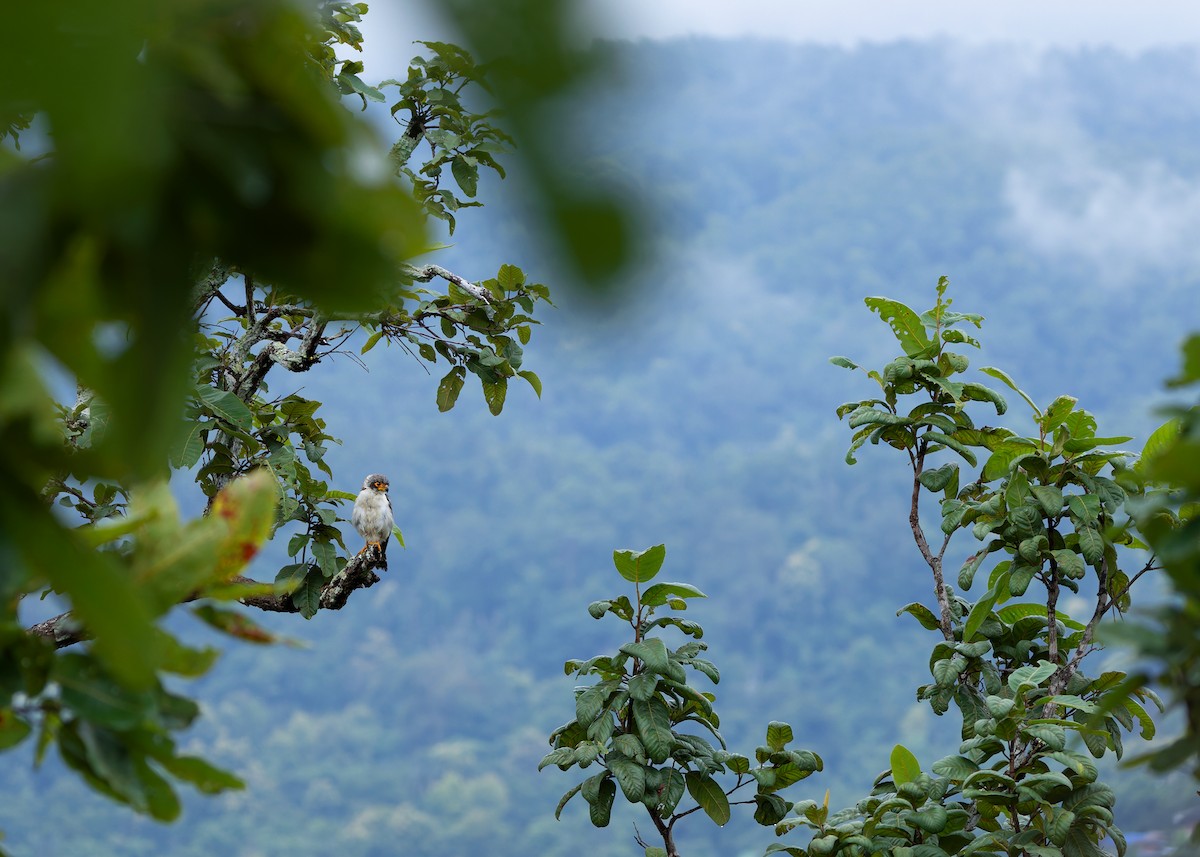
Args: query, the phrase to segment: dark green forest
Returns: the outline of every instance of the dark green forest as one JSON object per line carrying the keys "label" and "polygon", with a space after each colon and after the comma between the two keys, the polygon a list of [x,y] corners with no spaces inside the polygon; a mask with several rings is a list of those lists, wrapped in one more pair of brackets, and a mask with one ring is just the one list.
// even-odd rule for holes
{"label": "dark green forest", "polygon": [[[487,209],[461,212],[458,230],[434,261],[481,279],[509,260],[554,289],[555,304],[524,358],[544,382],[542,398],[514,385],[500,420],[473,394],[444,414],[434,404],[438,378],[396,347],[282,380],[326,404],[332,469],[352,492],[367,472],[387,473],[406,550],[393,547],[385,580],[338,613],[263,618],[297,646],[229,647],[214,671],[191,686],[206,714],[184,743],[244,777],[249,789],[216,797],[189,795],[180,821],[161,826],[91,792],[51,756],[35,774],[29,748],[1,757],[3,846],[19,857],[38,855],[562,855],[636,854],[632,810],[619,806],[608,831],[593,829],[580,805],[552,814],[569,778],[537,767],[551,730],[572,715],[567,658],[588,657],[619,644],[586,607],[611,591],[611,550],[666,543],[665,579],[691,582],[709,597],[689,604],[723,676],[716,695],[730,744],[754,746],[767,720],[791,722],[798,742],[824,756],[825,769],[790,792],[840,806],[866,791],[897,742],[934,759],[958,746],[956,726],[917,701],[912,690],[927,679],[927,639],[899,606],[931,596],[908,532],[905,473],[894,458],[868,446],[849,468],[837,405],[864,396],[863,380],[827,364],[832,354],[879,363],[893,346],[887,328],[862,305],[869,294],[927,306],[939,275],[949,275],[956,309],[984,314],[982,363],[1002,366],[1039,402],[1066,392],[1138,447],[1152,429],[1184,335],[1200,326],[1196,297],[1200,276],[1200,54],[1194,51],[1041,53],[930,42],[835,48],[738,40],[598,45],[619,71],[566,109],[591,158],[573,166],[638,196],[642,252],[610,302],[573,290],[509,184],[493,189]],[[1165,828],[1196,799],[1189,779],[1113,769],[1118,822],[1128,833]],[[681,849],[691,857],[762,853],[772,834],[737,817],[725,831],[701,824],[680,828]],[[260,560],[266,569],[283,564],[283,545],[273,542]],[[179,501],[193,515],[204,506],[181,482]]]}

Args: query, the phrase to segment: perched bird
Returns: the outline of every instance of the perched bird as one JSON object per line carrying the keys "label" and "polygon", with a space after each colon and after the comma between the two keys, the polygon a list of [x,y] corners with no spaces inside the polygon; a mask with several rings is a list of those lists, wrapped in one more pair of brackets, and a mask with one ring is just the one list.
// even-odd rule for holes
{"label": "perched bird", "polygon": [[386,569],[386,547],[393,529],[394,521],[390,500],[387,493],[390,484],[388,478],[380,474],[370,474],[364,481],[362,489],[356,499],[352,512],[351,521],[366,543],[360,554],[373,546],[378,549],[381,568]]}

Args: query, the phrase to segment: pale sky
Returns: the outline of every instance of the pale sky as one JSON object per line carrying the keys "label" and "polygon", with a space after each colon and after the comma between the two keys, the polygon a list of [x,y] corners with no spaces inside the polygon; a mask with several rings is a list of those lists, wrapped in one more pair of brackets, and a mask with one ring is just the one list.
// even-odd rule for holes
{"label": "pale sky", "polygon": [[844,44],[942,36],[974,42],[1002,41],[1045,46],[1112,45],[1131,52],[1158,45],[1200,44],[1200,0],[942,0],[701,0],[579,0],[609,36],[661,38],[694,34],[718,36],[750,35],[759,37]]}
{"label": "pale sky", "polygon": [[[692,35],[743,36],[849,45],[867,41],[946,37],[972,42],[1008,42],[1045,47],[1115,46],[1130,53],[1161,45],[1200,44],[1200,0],[893,0],[570,0],[590,23],[589,29],[607,37],[657,39]],[[383,18],[394,32],[414,33],[411,38],[453,38],[437,19],[437,0],[373,0],[366,29],[376,33]]]}

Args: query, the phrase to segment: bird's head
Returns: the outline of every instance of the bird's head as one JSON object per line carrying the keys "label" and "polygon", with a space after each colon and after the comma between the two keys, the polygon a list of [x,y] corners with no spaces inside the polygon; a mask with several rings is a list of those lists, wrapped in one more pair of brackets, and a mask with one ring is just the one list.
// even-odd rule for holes
{"label": "bird's head", "polygon": [[384,475],[375,473],[366,477],[363,484],[363,490],[369,489],[375,491],[383,493],[387,493],[390,485],[389,479]]}

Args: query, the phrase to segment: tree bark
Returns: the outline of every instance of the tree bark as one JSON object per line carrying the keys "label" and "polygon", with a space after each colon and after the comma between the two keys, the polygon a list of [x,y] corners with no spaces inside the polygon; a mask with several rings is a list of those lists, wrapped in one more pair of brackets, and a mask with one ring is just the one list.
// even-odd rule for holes
{"label": "tree bark", "polygon": [[[377,549],[372,547],[351,559],[344,568],[327,581],[322,591],[320,605],[323,610],[340,610],[346,605],[353,592],[370,587],[381,580],[375,570],[383,567],[383,558]],[[53,642],[55,648],[61,649],[90,639],[91,635],[75,618],[73,613],[66,612],[25,629],[28,634],[43,637]],[[269,612],[299,613],[289,594],[271,594],[247,596],[239,601],[246,606]],[[240,583],[260,583],[246,577],[238,576],[229,581]],[[185,604],[203,597],[198,595],[185,599]]]}

